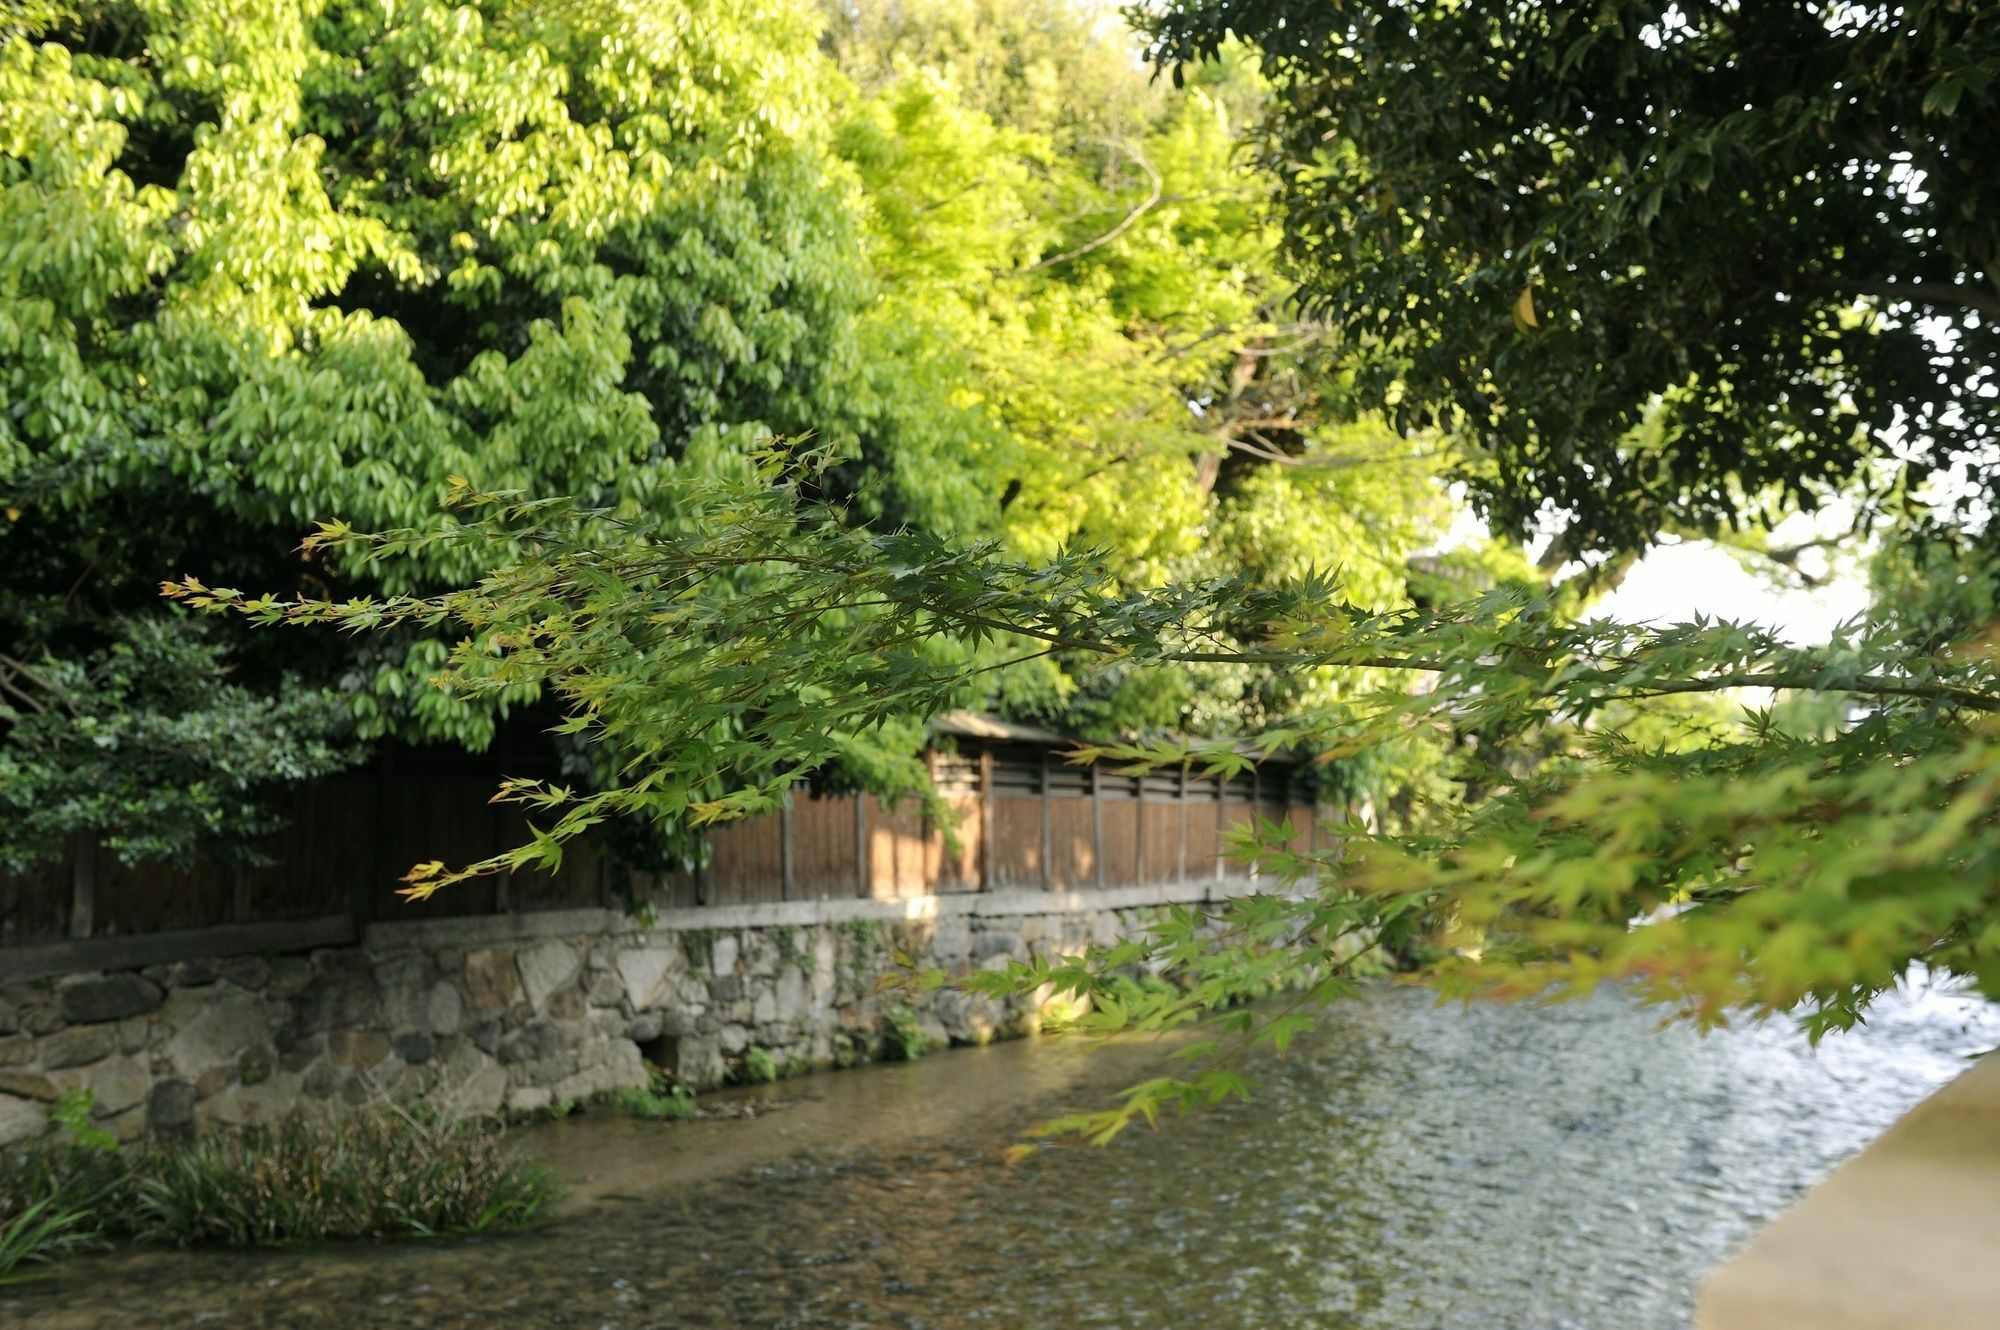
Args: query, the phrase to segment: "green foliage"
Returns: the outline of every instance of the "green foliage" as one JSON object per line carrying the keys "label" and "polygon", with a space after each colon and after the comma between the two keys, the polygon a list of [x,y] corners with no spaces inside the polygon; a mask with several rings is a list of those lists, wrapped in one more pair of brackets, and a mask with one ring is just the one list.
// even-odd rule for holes
{"label": "green foliage", "polygon": [[[476,491],[567,495],[596,513],[600,545],[673,524],[684,486],[748,479],[763,439],[812,436],[833,462],[815,480],[846,523],[962,547],[986,541],[1031,564],[1091,546],[1110,585],[1135,592],[1177,578],[1275,577],[1302,564],[1339,570],[1347,598],[1387,609],[1405,597],[1404,561],[1444,530],[1443,440],[1403,440],[1340,409],[1346,371],[1280,271],[1272,178],[1237,151],[1269,90],[1241,50],[1177,91],[1148,83],[1125,28],[1067,0],[841,6],[823,49],[809,4],[409,3],[108,5],[9,10],[0,34],[0,652],[34,669],[92,672],[157,605],[151,587],[180,574],[307,598],[423,594],[466,584],[526,553],[521,543],[441,538],[362,560],[351,546],[293,556],[295,533],[316,520],[452,534],[438,501],[460,476]],[[157,774],[92,749],[89,771],[0,715],[0,734],[42,823],[23,855],[110,824],[134,854],[183,853],[196,838],[232,843],[262,828],[255,797],[274,781],[301,778],[336,740],[489,743],[502,723],[539,730],[537,683],[473,690],[430,686],[453,662],[440,629],[411,622],[357,637],[228,634],[173,647],[192,669],[209,649],[236,671],[213,696],[102,699],[182,738],[223,735],[147,799],[109,793]],[[971,672],[959,699],[1098,735],[1241,729],[1353,685],[1337,672],[1277,679],[1218,662],[1107,674],[1059,651],[1011,663],[989,643],[935,642],[936,668]],[[846,735],[821,778],[887,792],[914,787],[925,712],[913,709]],[[686,865],[703,852],[685,824],[653,816],[619,852]],[[633,752],[567,748],[569,783],[620,785]],[[757,572],[723,574],[701,592],[728,601]],[[101,784],[101,809],[56,787]]]}
{"label": "green foliage", "polygon": [[141,1157],[134,1178],[134,1236],[145,1241],[255,1245],[302,1240],[487,1231],[521,1226],[539,1218],[555,1195],[552,1177],[505,1147],[498,1132],[475,1124],[434,1122],[402,1112],[374,1111],[332,1121],[296,1115],[274,1125],[206,1136]]}
{"label": "green foliage", "polygon": [[708,963],[716,930],[698,929],[680,930],[676,936],[684,957],[690,966],[700,966]]}
{"label": "green foliage", "polygon": [[[468,873],[559,864],[565,841],[618,815],[695,826],[776,808],[787,788],[830,760],[872,755],[879,793],[915,789],[934,802],[903,725],[907,716],[933,714],[967,697],[969,648],[1016,638],[1015,656],[1046,655],[1061,640],[1049,627],[1016,629],[988,612],[1005,600],[1038,601],[1045,594],[1075,602],[1057,618],[1103,597],[1090,559],[1068,558],[1044,567],[996,564],[989,546],[962,546],[919,532],[872,535],[800,492],[818,476],[773,453],[739,479],[679,474],[662,488],[660,506],[672,520],[579,510],[572,504],[459,493],[460,523],[365,537],[334,524],[307,543],[370,563],[434,546],[500,538],[528,550],[475,587],[434,597],[289,601],[209,587],[191,578],[167,590],[194,607],[266,622],[318,623],[370,630],[402,625],[459,632],[443,682],[474,701],[527,688],[552,690],[571,709],[560,729],[600,740],[623,782],[583,790],[550,780],[509,781],[500,796],[548,817],[530,844],[471,866],[419,865],[408,878],[419,897]],[[710,590],[733,578],[728,595]]]}
{"label": "green foliage", "polygon": [[0,1283],[6,1282],[17,1268],[26,1263],[51,1261],[84,1245],[80,1232],[87,1218],[87,1211],[57,1208],[65,1198],[55,1195],[41,1195],[0,1219]]}
{"label": "green foliage", "polygon": [[917,1013],[913,1007],[902,1002],[889,1006],[883,1015],[888,1050],[897,1060],[916,1061],[930,1048],[930,1042],[921,1027]]}
{"label": "green foliage", "polygon": [[263,797],[270,788],[335,771],[353,761],[353,749],[335,737],[342,721],[331,694],[286,681],[271,698],[227,680],[228,664],[215,634],[176,618],[128,618],[116,624],[109,645],[83,658],[46,655],[31,663],[0,654],[0,868],[20,873],[36,862],[59,858],[77,834],[88,834],[128,864],[144,859],[184,860],[203,844],[247,856],[255,839],[276,827]]}
{"label": "green foliage", "polygon": [[646,1087],[627,1087],[616,1092],[611,1099],[612,1106],[623,1115],[650,1120],[685,1121],[697,1116],[695,1094],[689,1087],[675,1082],[662,1069],[649,1067],[649,1079]]}
{"label": "green foliage", "polygon": [[95,1106],[94,1094],[86,1088],[76,1088],[60,1094],[49,1116],[62,1137],[76,1148],[100,1152],[116,1150],[119,1143],[112,1134],[94,1125],[92,1118]]}
{"label": "green foliage", "polygon": [[816,965],[816,952],[811,942],[811,933],[809,929],[791,926],[779,926],[767,930],[767,935],[777,948],[781,963],[798,966],[803,975],[810,978]]}
{"label": "green foliage", "polygon": [[[435,521],[447,476],[580,495],[630,510],[666,471],[727,469],[738,445],[773,428],[851,437],[844,411],[867,275],[856,259],[850,185],[825,148],[826,72],[804,4],[367,4],[81,3],[0,14],[0,601],[0,654],[73,692],[127,641],[129,613],[158,613],[151,588],[186,566],[275,586],[403,591],[471,579],[510,552],[450,543],[368,567],[302,565],[289,551],[301,523],[338,516],[377,526]],[[135,715],[103,722],[137,742],[213,739],[181,759],[197,797],[129,790],[166,773],[94,758],[110,789],[94,802],[63,788],[75,753],[0,716],[0,745],[19,779],[58,787],[32,800],[45,827],[22,852],[113,820],[134,853],[179,852],[196,834],[236,841],[257,826],[226,754],[243,749],[247,776],[305,777],[329,734],[330,694],[355,735],[484,744],[527,692],[468,699],[427,686],[446,643],[414,633],[379,639],[257,644],[240,681],[193,706],[169,695],[84,698]],[[206,649],[199,641],[175,647],[190,669]]]}
{"label": "green foliage", "polygon": [[[1449,449],[1440,439],[1399,440],[1368,424],[1339,426],[1340,372],[1322,327],[1295,309],[1266,204],[1274,184],[1238,151],[1265,90],[1250,61],[1231,57],[1179,92],[1147,83],[1131,35],[1084,7],[1059,1],[930,0],[914,6],[865,5],[835,10],[830,42],[861,93],[835,139],[858,173],[882,292],[861,333],[883,341],[863,364],[923,365],[882,389],[882,494],[861,496],[870,517],[914,518],[931,529],[986,539],[1031,562],[1084,546],[1100,551],[1102,574],[1121,589],[1146,589],[1171,578],[1274,577],[1306,564],[1339,571],[1347,598],[1386,608],[1405,598],[1404,561],[1443,532],[1450,508],[1433,479]],[[993,674],[988,705],[1026,719],[1098,735],[1169,729],[1222,732],[1257,724],[1350,682],[1328,675],[1276,681],[1241,669],[1189,664],[1121,674],[1060,654]]]}
{"label": "green foliage", "polygon": [[767,1083],[776,1081],[780,1074],[780,1069],[772,1053],[762,1046],[753,1044],[746,1049],[743,1056],[741,1071],[741,1079],[748,1083]]}
{"label": "green foliage", "polygon": [[336,1121],[298,1115],[269,1126],[217,1133],[179,1142],[104,1148],[81,1139],[47,1139],[0,1154],[0,1276],[24,1260],[49,1260],[122,1241],[198,1244],[257,1245],[308,1240],[491,1231],[529,1224],[543,1214],[555,1195],[553,1178],[506,1147],[497,1128],[474,1122],[448,1123],[393,1110],[371,1110]]}
{"label": "green foliage", "polygon": [[55,1134],[0,1153],[0,1282],[6,1282],[23,1265],[49,1262],[107,1245],[109,1218],[127,1198],[128,1181],[115,1139],[90,1122],[93,1100],[89,1090],[65,1092],[51,1115],[58,1129]]}
{"label": "green foliage", "polygon": [[1335,325],[1352,351],[1358,402],[1406,426],[1443,426],[1477,440],[1480,462],[1463,471],[1501,525],[1520,532],[1553,515],[1569,553],[1642,548],[1660,528],[1727,529],[1856,484],[1881,490],[1960,468],[1968,511],[1990,496],[2000,319],[1993,218],[2000,206],[1987,129],[2000,107],[2000,13],[1951,0],[1863,8],[1830,0],[1694,6],[1644,0],[1578,5],[1389,0],[1150,0],[1139,7],[1159,61],[1181,79],[1245,40],[1261,45],[1274,90],[1264,156],[1281,183],[1287,253],[1304,285],[1304,307]]}
{"label": "green foliage", "polygon": [[[1243,578],[1121,594],[1079,558],[1037,567],[915,536],[858,532],[804,497],[812,474],[775,455],[755,480],[682,492],[700,534],[653,529],[642,545],[593,546],[594,522],[567,504],[468,498],[463,535],[514,541],[531,527],[537,554],[464,592],[394,601],[290,602],[184,585],[176,593],[198,608],[274,623],[457,623],[507,651],[461,646],[459,688],[508,687],[525,674],[569,701],[573,725],[646,750],[629,785],[590,793],[519,784],[506,793],[549,818],[532,843],[480,865],[419,867],[411,890],[421,895],[468,874],[542,861],[611,809],[722,819],[759,809],[874,719],[938,705],[965,682],[967,666],[938,665],[933,642],[1061,650],[1126,666],[1209,661],[1284,672],[1337,668],[1377,682],[1264,729],[1254,744],[1199,738],[1083,746],[1074,760],[1235,773],[1261,752],[1298,747],[1335,762],[1417,733],[1437,736],[1444,781],[1395,825],[1345,827],[1336,848],[1300,855],[1268,827],[1244,852],[1281,879],[1314,879],[1314,889],[1175,914],[1147,938],[969,977],[968,986],[1002,995],[1052,988],[1090,998],[1089,1030],[1219,1022],[1212,1050],[1284,1036],[1233,1005],[1245,997],[1290,990],[1306,1006],[1340,997],[1376,949],[1426,958],[1426,978],[1452,994],[1576,993],[1610,978],[1708,1023],[1742,1012],[1803,1014],[1812,1030],[1847,1024],[1915,962],[1957,971],[2000,993],[2000,797],[1992,718],[2000,713],[2000,666],[1978,635],[1939,636],[1933,619],[1886,616],[1820,647],[1796,647],[1763,630],[1705,620],[1661,629],[1572,619],[1567,606],[1504,589],[1442,607],[1374,612],[1342,602],[1333,580],[1314,574],[1275,584]],[[1752,688],[1844,698],[1855,719],[1826,736],[1791,733],[1760,712],[1738,720],[1698,702]],[[1085,1134],[1238,1091],[1227,1060],[1149,1086]],[[761,571],[726,608],[682,590],[749,563]],[[711,801],[693,796],[731,763],[754,784]],[[429,535],[322,535],[368,554]]]}

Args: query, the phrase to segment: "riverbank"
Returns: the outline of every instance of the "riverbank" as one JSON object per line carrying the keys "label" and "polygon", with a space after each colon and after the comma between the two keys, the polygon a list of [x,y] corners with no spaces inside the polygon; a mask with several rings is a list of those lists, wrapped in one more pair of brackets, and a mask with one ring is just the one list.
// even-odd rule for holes
{"label": "riverbank", "polygon": [[505,1237],[271,1252],[132,1252],[76,1263],[48,1282],[0,1293],[0,1324],[63,1330],[94,1326],[431,1327],[441,1325],[824,1328],[889,1325],[939,1330],[1137,1325],[1232,1330],[1281,1324],[1337,1330],[1684,1327],[1695,1281],[1716,1260],[2000,1036],[1993,1008],[1929,993],[1901,997],[1815,1055],[1791,1031],[1761,1026],[1702,1039],[1607,995],[1576,1006],[1435,1008],[1423,994],[1379,986],[1336,1010],[1284,1060],[1259,1059],[1255,1097],[1096,1149],[1064,1148],[1008,1168],[1001,1154],[1034,1119],[1092,1102],[1160,1063],[1161,1048],[1023,1040],[772,1086],[792,1107],[751,1118],[654,1125],[585,1115],[520,1132],[516,1139],[572,1177],[571,1208],[545,1228]]}
{"label": "riverbank", "polygon": [[1038,1027],[1041,994],[992,999],[950,986],[917,993],[885,982],[918,965],[961,975],[1038,955],[1071,954],[1141,933],[1163,905],[1208,903],[1258,888],[1248,879],[1214,879],[1079,893],[1018,890],[888,900],[805,901],[661,911],[644,918],[598,909],[373,923],[358,944],[289,955],[204,958],[105,972],[51,974],[0,985],[0,1148],[42,1134],[52,1106],[66,1094],[89,1093],[99,1127],[118,1138],[273,1122],[299,1109],[340,1113],[382,1098],[429,1105],[446,1116],[529,1116],[648,1085],[651,1065],[687,1088],[869,1062],[925,1047],[980,1043]]}

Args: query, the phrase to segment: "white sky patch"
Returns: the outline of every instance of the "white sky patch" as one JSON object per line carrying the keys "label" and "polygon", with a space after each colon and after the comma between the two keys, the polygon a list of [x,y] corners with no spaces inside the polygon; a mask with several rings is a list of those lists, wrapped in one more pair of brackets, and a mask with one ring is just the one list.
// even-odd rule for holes
{"label": "white sky patch", "polygon": [[[1692,620],[1698,615],[1754,624],[1774,631],[1797,646],[1827,642],[1835,628],[1865,612],[1870,598],[1865,572],[1870,549],[1850,536],[1826,550],[1809,550],[1800,558],[1804,570],[1823,584],[1811,588],[1774,566],[1767,576],[1750,572],[1741,557],[1703,540],[1660,545],[1641,558],[1616,589],[1593,602],[1585,613],[1627,623],[1665,626]],[[1815,515],[1797,514],[1778,524],[1769,543],[1778,548],[1851,529],[1854,515],[1851,506],[1837,501]],[[1462,485],[1451,488],[1456,507],[1451,525],[1433,548],[1445,551],[1489,538],[1489,529],[1466,503]],[[1530,558],[1538,554],[1543,540],[1529,545]]]}
{"label": "white sky patch", "polygon": [[1751,574],[1737,557],[1703,541],[1658,548],[1645,556],[1627,575],[1619,587],[1594,604],[1589,612],[1623,622],[1665,625],[1688,621],[1697,615],[1753,623],[1775,631],[1798,646],[1825,642],[1837,626],[1867,608],[1868,588],[1858,569],[1842,569],[1823,586],[1815,589],[1775,584],[1772,579]]}

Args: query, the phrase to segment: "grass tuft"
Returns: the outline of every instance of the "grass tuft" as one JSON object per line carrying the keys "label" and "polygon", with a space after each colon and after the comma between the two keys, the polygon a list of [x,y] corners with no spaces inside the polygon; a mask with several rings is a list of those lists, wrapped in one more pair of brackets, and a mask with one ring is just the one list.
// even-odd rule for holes
{"label": "grass tuft", "polygon": [[389,1106],[338,1119],[296,1114],[270,1126],[211,1133],[188,1141],[118,1149],[67,1139],[38,1142],[0,1157],[0,1279],[28,1262],[47,1261],[120,1241],[247,1246],[330,1239],[477,1232],[523,1226],[542,1216],[555,1196],[553,1177],[506,1146],[497,1127],[478,1121],[448,1122]]}
{"label": "grass tuft", "polygon": [[613,1106],[620,1114],[643,1119],[685,1121],[697,1115],[695,1095],[688,1087],[672,1082],[660,1069],[651,1069],[647,1088],[631,1087],[619,1091],[610,1099]]}

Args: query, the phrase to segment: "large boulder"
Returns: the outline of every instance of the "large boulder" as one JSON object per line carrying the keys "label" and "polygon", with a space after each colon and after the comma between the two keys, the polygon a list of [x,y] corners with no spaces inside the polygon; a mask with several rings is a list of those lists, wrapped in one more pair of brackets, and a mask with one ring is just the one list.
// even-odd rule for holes
{"label": "large boulder", "polygon": [[59,996],[61,1010],[66,1019],[76,1024],[89,1024],[117,1020],[146,1014],[158,1009],[164,1000],[161,987],[136,974],[121,973],[83,979],[65,986]]}
{"label": "large boulder", "polygon": [[104,1059],[89,1066],[59,1071],[51,1074],[50,1079],[61,1091],[80,1089],[90,1093],[96,1116],[105,1117],[125,1111],[144,1101],[150,1089],[152,1079],[144,1065],[136,1058],[121,1055]]}
{"label": "large boulder", "polygon": [[465,988],[474,1008],[505,1008],[511,1004],[516,985],[516,969],[512,955],[492,948],[470,951],[465,958]]}
{"label": "large boulder", "polygon": [[97,1062],[117,1051],[120,1041],[118,1029],[110,1024],[69,1028],[50,1035],[42,1040],[40,1048],[43,1067],[52,1070],[81,1066]]}
{"label": "large boulder", "polygon": [[157,1131],[173,1131],[190,1127],[194,1123],[197,1097],[194,1086],[187,1081],[175,1079],[164,1079],[154,1083],[148,1095],[146,1117],[147,1127]]}
{"label": "large boulder", "polygon": [[234,1065],[244,1052],[270,1042],[280,1023],[280,1009],[251,993],[231,986],[219,985],[202,988],[178,990],[169,998],[161,1018],[175,1030],[163,1050],[177,1075],[194,1082],[213,1069]]}
{"label": "large boulder", "polygon": [[575,949],[565,942],[555,939],[550,939],[519,952],[517,960],[523,986],[530,1006],[538,1011],[546,1010],[552,997],[575,982],[581,970],[581,961]]}
{"label": "large boulder", "polygon": [[433,1035],[447,1035],[457,1032],[463,1020],[464,1004],[456,985],[442,980],[431,986],[426,998],[423,1011],[423,1025]]}
{"label": "large boulder", "polygon": [[445,1059],[439,1069],[437,1088],[438,1098],[448,1112],[462,1116],[480,1116],[497,1112],[503,1104],[508,1086],[507,1072],[490,1056],[467,1042],[460,1042]]}

